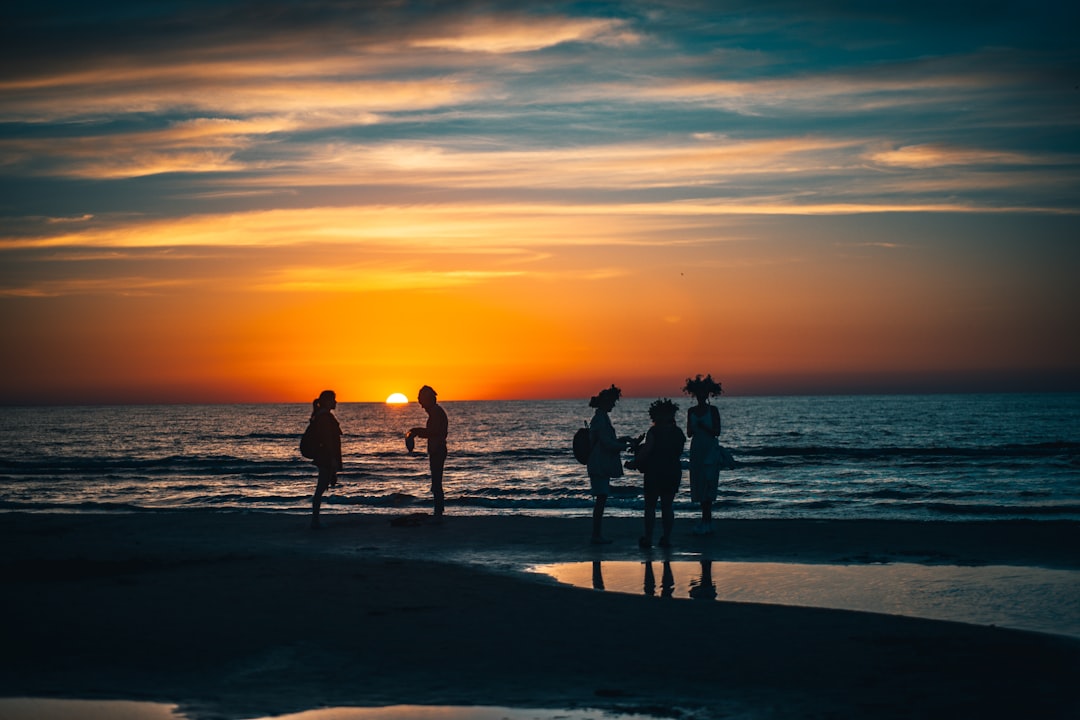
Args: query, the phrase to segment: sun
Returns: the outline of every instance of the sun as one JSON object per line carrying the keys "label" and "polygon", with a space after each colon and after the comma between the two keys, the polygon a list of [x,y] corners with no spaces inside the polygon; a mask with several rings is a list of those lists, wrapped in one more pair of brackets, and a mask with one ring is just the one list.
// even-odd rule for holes
{"label": "sun", "polygon": [[388,396],[385,402],[388,404],[404,404],[408,403],[408,398],[404,394],[399,392],[395,392]]}

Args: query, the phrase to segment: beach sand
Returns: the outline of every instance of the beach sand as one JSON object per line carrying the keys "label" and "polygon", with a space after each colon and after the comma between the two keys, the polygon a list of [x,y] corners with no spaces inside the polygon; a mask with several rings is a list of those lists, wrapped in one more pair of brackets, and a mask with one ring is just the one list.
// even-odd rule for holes
{"label": "beach sand", "polygon": [[[0,514],[3,589],[0,634],[0,696],[146,700],[177,704],[190,718],[253,718],[333,706],[480,705],[533,708],[600,708],[665,717],[712,718],[1079,718],[1080,640],[965,624],[825,609],[651,598],[568,587],[520,573],[523,566],[540,563],[638,559],[639,519],[607,519],[604,531],[617,542],[607,546],[588,545],[589,520],[524,517],[450,517],[443,524],[392,528],[388,516],[326,514],[327,528],[312,532],[301,515],[175,512],[120,515]],[[1080,568],[1080,522],[923,523],[863,521],[726,521],[712,538],[692,538],[686,521],[674,545],[717,561],[889,562]]]}

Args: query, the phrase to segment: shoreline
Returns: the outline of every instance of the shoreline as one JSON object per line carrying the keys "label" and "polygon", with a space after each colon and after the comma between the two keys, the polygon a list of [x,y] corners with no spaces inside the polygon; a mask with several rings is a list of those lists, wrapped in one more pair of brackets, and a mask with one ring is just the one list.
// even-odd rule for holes
{"label": "shoreline", "polygon": [[[610,518],[604,524],[613,545],[590,547],[588,518],[449,516],[444,524],[393,528],[385,515],[327,514],[325,530],[310,532],[305,515],[184,511],[122,515],[0,514],[0,539],[7,551],[0,567],[5,579],[0,695],[177,702],[192,719],[257,717],[329,706],[432,705],[641,709],[660,715],[693,709],[695,718],[752,717],[1071,717],[1080,707],[1072,682],[1080,671],[1080,642],[1072,638],[873,613],[731,602],[702,603],[582,590],[524,575],[523,567],[548,562],[639,560],[640,519]],[[988,521],[982,522],[721,520],[713,537],[695,538],[677,524],[674,552],[720,561],[1001,565],[1080,569],[1080,523],[1065,521]]]}

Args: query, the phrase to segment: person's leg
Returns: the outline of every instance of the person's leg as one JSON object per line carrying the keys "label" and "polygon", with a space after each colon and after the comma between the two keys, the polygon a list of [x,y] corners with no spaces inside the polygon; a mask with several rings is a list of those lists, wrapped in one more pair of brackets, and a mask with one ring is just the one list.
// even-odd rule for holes
{"label": "person's leg", "polygon": [[663,535],[662,542],[666,545],[670,544],[670,540],[673,530],[674,516],[673,505],[674,495],[666,493],[660,498],[661,506],[661,518]]}
{"label": "person's leg", "polygon": [[712,533],[712,508],[717,496],[718,490],[719,466],[715,464],[710,464],[705,467],[706,485],[705,490],[702,496],[702,533],[707,534]]}
{"label": "person's leg", "polygon": [[700,521],[693,526],[692,533],[696,535],[703,533],[705,525],[706,506],[707,488],[703,487],[702,474],[700,463],[695,463],[691,465],[690,475],[691,495],[691,500],[700,504],[702,517]]}
{"label": "person's leg", "polygon": [[326,490],[330,485],[334,477],[335,473],[331,471],[320,468],[316,487],[312,502],[313,513],[312,514],[311,527],[316,528],[320,527],[320,522],[319,518],[322,498]]}
{"label": "person's leg", "polygon": [[446,454],[433,454],[430,458],[431,484],[432,494],[433,492],[434,514],[437,518],[442,516],[444,512],[444,496],[442,483],[443,477],[443,471],[446,458]]}
{"label": "person's leg", "polygon": [[601,525],[607,498],[607,494],[599,494],[595,496],[592,523],[592,538],[593,542],[603,542],[603,537],[601,533]]}
{"label": "person's leg", "polygon": [[655,523],[655,512],[657,497],[655,493],[646,492],[644,498],[645,498],[644,513],[644,534],[639,541],[639,546],[643,548],[651,547]]}

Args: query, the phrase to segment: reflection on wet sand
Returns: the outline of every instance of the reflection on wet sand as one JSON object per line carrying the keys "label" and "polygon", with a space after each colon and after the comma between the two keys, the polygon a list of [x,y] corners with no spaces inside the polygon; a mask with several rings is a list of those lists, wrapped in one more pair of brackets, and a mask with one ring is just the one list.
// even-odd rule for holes
{"label": "reflection on wet sand", "polygon": [[[1080,571],[1008,566],[932,566],[903,563],[852,565],[717,562],[704,559],[693,561],[655,560],[651,557],[641,561],[617,561],[542,565],[531,568],[563,583],[581,587],[655,597],[797,605],[882,613],[1016,628],[1080,637]],[[661,576],[658,592],[655,565],[660,562]]]}
{"label": "reflection on wet sand", "polygon": [[[673,595],[675,586],[674,577],[669,560],[662,563],[662,574],[661,597],[670,597]],[[656,596],[656,584],[653,569],[653,562],[644,562],[644,581],[643,586],[644,594],[651,596]]]}

